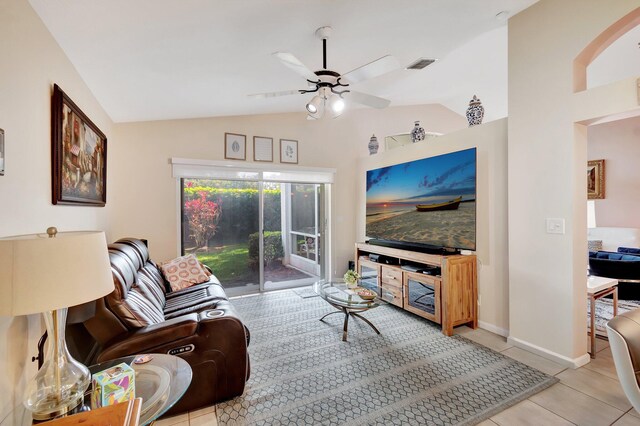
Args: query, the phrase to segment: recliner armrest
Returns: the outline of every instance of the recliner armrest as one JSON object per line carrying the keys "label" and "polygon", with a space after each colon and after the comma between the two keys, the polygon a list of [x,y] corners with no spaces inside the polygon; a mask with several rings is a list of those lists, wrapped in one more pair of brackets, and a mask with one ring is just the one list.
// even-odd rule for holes
{"label": "recliner armrest", "polygon": [[179,297],[185,294],[188,294],[208,289],[212,286],[217,286],[222,293],[224,299],[227,299],[226,295],[221,285],[216,283],[212,281],[209,281],[204,283],[198,284],[182,289],[176,291],[172,291],[164,295],[167,300],[177,297]]}
{"label": "recliner armrest", "polygon": [[141,328],[126,334],[120,336],[114,341],[110,341],[105,347],[98,357],[99,362],[125,356],[136,354],[149,352],[152,348],[195,335],[198,329],[199,318],[197,314],[192,313]]}

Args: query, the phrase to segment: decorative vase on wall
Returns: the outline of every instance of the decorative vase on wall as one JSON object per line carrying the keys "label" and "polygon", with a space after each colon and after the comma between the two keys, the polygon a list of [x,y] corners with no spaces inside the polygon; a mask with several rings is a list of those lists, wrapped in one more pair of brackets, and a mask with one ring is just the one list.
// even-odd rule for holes
{"label": "decorative vase on wall", "polygon": [[414,127],[411,132],[411,138],[413,143],[415,143],[421,141],[425,139],[425,129],[420,126],[420,122],[419,121],[415,121],[415,123]]}
{"label": "decorative vase on wall", "polygon": [[470,127],[472,126],[481,124],[484,116],[484,108],[481,103],[480,98],[479,100],[475,94],[472,99],[469,103],[469,106],[466,112],[466,116]]}
{"label": "decorative vase on wall", "polygon": [[376,154],[377,153],[379,148],[379,144],[375,134],[373,134],[369,142],[368,147],[370,155]]}

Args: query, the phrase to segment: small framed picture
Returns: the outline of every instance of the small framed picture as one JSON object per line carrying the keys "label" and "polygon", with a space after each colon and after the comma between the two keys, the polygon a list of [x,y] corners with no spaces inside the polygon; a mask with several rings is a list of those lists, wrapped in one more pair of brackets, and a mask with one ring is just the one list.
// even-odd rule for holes
{"label": "small framed picture", "polygon": [[230,133],[225,133],[225,159],[242,160],[246,160],[246,137],[245,135]]}
{"label": "small framed picture", "polygon": [[0,176],[4,176],[5,164],[5,159],[4,138],[4,130],[0,128]]}
{"label": "small framed picture", "polygon": [[273,139],[267,137],[255,136],[253,137],[254,151],[254,161],[273,162]]}
{"label": "small framed picture", "polygon": [[600,160],[592,160],[588,161],[587,172],[587,191],[588,199],[605,199],[605,159]]}
{"label": "small framed picture", "polygon": [[285,139],[280,139],[280,163],[289,163],[298,164],[298,141]]}

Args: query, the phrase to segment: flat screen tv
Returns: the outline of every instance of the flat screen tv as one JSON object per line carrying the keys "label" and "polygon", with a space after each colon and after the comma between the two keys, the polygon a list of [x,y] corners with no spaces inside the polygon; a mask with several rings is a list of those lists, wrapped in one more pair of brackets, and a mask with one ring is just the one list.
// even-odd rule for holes
{"label": "flat screen tv", "polygon": [[476,250],[476,148],[464,150],[367,171],[366,184],[366,236],[373,242],[409,248],[438,248]]}

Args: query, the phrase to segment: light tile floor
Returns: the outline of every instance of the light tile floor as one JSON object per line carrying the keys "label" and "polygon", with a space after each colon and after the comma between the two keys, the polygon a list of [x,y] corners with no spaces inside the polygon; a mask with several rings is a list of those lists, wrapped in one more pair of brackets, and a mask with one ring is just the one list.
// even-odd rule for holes
{"label": "light tile floor", "polygon": [[[631,407],[619,384],[610,350],[606,340],[597,339],[597,357],[588,364],[576,370],[568,369],[552,361],[508,344],[505,338],[481,329],[473,330],[467,327],[457,327],[456,333],[560,379],[559,383],[501,412],[480,424],[482,426],[494,426],[498,425],[511,426],[529,425],[537,426],[574,425],[601,426],[640,426],[640,415]],[[154,424],[158,426],[218,426],[215,414],[215,405],[186,414],[160,420]]]}
{"label": "light tile floor", "polygon": [[473,330],[466,327],[456,328],[456,333],[498,351],[523,363],[560,378],[560,382],[541,392],[505,410],[479,425],[484,426],[507,425],[534,425],[538,426],[571,425],[615,426],[632,425],[640,426],[640,415],[631,406],[624,394],[618,381],[608,342],[597,338],[597,357],[588,364],[576,370],[566,368],[554,362],[529,352],[509,345],[504,338],[483,330]]}

